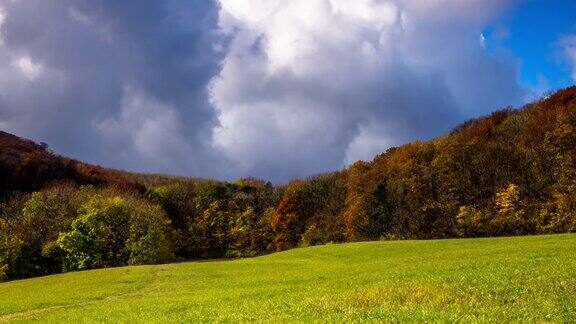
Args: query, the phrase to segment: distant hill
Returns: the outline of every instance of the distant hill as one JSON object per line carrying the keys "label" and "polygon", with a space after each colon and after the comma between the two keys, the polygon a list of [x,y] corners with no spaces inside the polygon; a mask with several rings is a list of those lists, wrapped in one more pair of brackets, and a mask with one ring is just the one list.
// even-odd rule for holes
{"label": "distant hill", "polygon": [[131,186],[135,187],[135,183],[129,183],[117,172],[54,154],[47,149],[47,145],[33,142],[2,131],[0,131],[0,192],[6,192],[15,190],[26,191],[38,190],[55,181],[69,181],[79,184],[109,185],[114,184]]}

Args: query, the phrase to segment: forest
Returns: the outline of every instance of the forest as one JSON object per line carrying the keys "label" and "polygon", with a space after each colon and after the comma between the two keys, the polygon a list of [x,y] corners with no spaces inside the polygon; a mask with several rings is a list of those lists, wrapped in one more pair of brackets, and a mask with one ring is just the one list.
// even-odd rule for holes
{"label": "forest", "polygon": [[91,165],[57,155],[44,146],[0,131],[0,281],[32,277],[70,271],[130,265],[163,263],[187,260],[250,257],[301,246],[358,241],[503,236],[576,232],[576,87],[571,87],[517,109],[507,108],[464,123],[447,134],[428,141],[419,141],[389,149],[369,162],[360,161],[342,170],[276,185],[261,179],[246,178],[231,182],[160,175],[137,174]]}

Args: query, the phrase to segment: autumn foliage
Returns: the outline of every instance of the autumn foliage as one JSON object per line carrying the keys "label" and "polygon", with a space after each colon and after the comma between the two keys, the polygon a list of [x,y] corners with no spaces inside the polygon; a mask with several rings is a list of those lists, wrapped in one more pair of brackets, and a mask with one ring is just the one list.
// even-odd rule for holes
{"label": "autumn foliage", "polygon": [[0,279],[22,278],[75,269],[196,259],[252,256],[307,245],[366,240],[470,237],[576,232],[576,87],[571,87],[517,110],[508,108],[464,123],[446,135],[426,142],[416,142],[387,150],[370,162],[358,162],[341,171],[295,180],[285,185],[273,185],[265,181],[250,178],[228,183],[208,180],[128,173],[106,169],[55,155],[43,146],[6,133],[0,133]]}

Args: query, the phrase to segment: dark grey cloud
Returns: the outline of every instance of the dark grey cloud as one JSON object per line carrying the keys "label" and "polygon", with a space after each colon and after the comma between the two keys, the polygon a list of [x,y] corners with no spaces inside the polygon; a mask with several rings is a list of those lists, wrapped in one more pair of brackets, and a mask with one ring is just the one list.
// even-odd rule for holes
{"label": "dark grey cloud", "polygon": [[[59,1],[27,0],[23,1],[3,1],[4,20],[2,27],[1,63],[6,72],[3,76],[7,83],[0,92],[0,120],[7,129],[22,135],[49,142],[56,151],[107,165],[142,170],[215,175],[217,171],[209,167],[214,165],[208,144],[216,119],[213,111],[207,102],[206,85],[217,71],[220,58],[214,47],[218,40],[215,31],[217,8],[213,2],[201,0],[191,1],[159,1],[69,0]],[[16,62],[21,59],[40,69],[35,77],[26,76]]]}
{"label": "dark grey cloud", "polygon": [[2,0],[0,62],[0,128],[50,143],[55,151],[104,165],[140,171],[163,172],[228,179],[243,176],[258,176],[276,181],[336,169],[359,158],[366,159],[394,144],[438,135],[464,119],[504,106],[521,103],[527,94],[518,84],[518,60],[504,50],[484,50],[480,37],[484,26],[503,12],[513,1],[401,0],[144,0],[138,1],[98,0]]}

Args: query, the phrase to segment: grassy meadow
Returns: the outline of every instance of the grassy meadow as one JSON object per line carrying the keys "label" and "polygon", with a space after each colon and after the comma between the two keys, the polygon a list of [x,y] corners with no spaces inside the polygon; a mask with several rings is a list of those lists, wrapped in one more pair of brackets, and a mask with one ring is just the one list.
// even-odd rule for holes
{"label": "grassy meadow", "polygon": [[308,247],[256,258],[231,261],[198,262],[151,266],[139,266],[70,273],[0,284],[0,321],[92,322],[177,321],[396,321],[539,322],[543,321],[576,322],[576,234],[505,238],[372,242]]}

